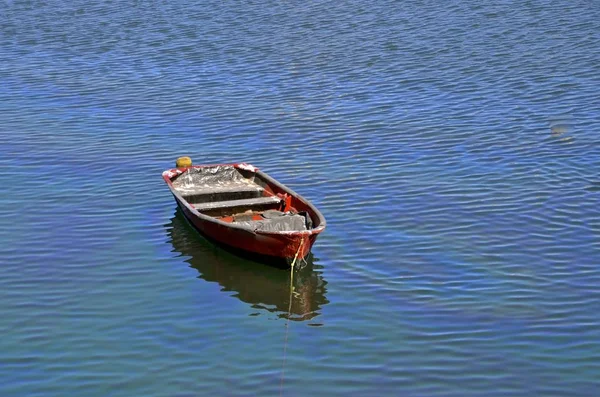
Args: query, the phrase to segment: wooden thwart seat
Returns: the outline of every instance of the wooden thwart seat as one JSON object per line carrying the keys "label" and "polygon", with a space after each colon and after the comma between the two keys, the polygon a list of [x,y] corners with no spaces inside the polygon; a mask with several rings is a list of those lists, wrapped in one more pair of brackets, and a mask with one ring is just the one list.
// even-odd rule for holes
{"label": "wooden thwart seat", "polygon": [[208,211],[229,209],[240,208],[249,208],[267,206],[276,204],[281,202],[281,198],[274,196],[270,196],[268,197],[261,197],[248,199],[234,200],[201,203],[191,204],[194,207],[199,211]]}
{"label": "wooden thwart seat", "polygon": [[220,194],[241,192],[245,192],[249,193],[254,192],[261,192],[265,190],[262,187],[255,184],[237,183],[235,184],[228,184],[219,186],[203,187],[192,187],[190,188],[180,187],[177,189],[184,197],[190,196],[209,195],[216,194]]}
{"label": "wooden thwart seat", "polygon": [[209,187],[201,187],[199,186],[187,188],[183,187],[178,188],[178,190],[186,200],[191,203],[206,203],[217,202],[236,201],[244,199],[248,199],[261,198],[264,191],[264,188],[256,184],[240,183],[232,183]]}

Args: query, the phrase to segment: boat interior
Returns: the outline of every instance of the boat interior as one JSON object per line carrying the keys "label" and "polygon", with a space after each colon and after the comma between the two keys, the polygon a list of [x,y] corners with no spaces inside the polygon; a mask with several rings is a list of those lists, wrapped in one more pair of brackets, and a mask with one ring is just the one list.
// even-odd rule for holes
{"label": "boat interior", "polygon": [[275,194],[265,181],[257,177],[255,173],[243,170],[230,165],[195,168],[190,168],[172,181],[174,187],[189,204],[202,214],[210,216],[225,222],[251,229],[270,232],[285,231],[304,231],[312,228],[312,221],[310,215],[305,212],[298,212],[291,204],[291,197],[287,194]]}

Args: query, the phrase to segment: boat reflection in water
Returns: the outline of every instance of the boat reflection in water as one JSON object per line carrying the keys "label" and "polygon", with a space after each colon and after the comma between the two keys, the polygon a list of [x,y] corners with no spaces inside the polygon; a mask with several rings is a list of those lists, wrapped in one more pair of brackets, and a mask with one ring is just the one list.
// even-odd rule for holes
{"label": "boat reflection in water", "polygon": [[211,244],[199,235],[187,222],[180,209],[177,209],[169,224],[165,225],[174,252],[179,253],[183,256],[188,257],[187,262],[200,273],[199,277],[210,282],[216,282],[222,287],[222,291],[232,291],[240,300],[249,304],[254,308],[267,311],[275,314],[279,317],[297,321],[309,320],[319,315],[322,306],[329,303],[325,296],[326,292],[326,285],[312,255],[307,258],[307,264],[301,269],[295,271],[293,279],[294,289],[292,303],[290,307],[290,272],[240,258],[221,249]]}

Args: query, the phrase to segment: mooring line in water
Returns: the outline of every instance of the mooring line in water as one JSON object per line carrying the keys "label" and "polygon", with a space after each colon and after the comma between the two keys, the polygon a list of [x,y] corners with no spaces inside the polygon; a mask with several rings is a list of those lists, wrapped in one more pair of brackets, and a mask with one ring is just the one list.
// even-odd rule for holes
{"label": "mooring line in water", "polygon": [[287,347],[289,324],[289,319],[291,315],[292,302],[293,296],[293,283],[294,267],[300,251],[303,245],[304,239],[302,238],[298,249],[291,264],[290,287],[290,293],[289,302],[288,315],[286,319],[285,327],[286,329],[284,343],[284,350],[282,368],[282,372],[280,386],[280,396],[284,395],[283,394],[283,387],[285,370],[286,358]]}

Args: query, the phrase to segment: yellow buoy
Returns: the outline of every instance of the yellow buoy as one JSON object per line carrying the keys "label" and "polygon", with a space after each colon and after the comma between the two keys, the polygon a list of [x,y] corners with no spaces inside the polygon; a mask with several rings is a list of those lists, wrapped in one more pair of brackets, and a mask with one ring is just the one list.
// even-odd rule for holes
{"label": "yellow buoy", "polygon": [[179,157],[176,161],[176,167],[179,168],[183,168],[192,166],[192,162],[191,158],[186,156],[187,157]]}

